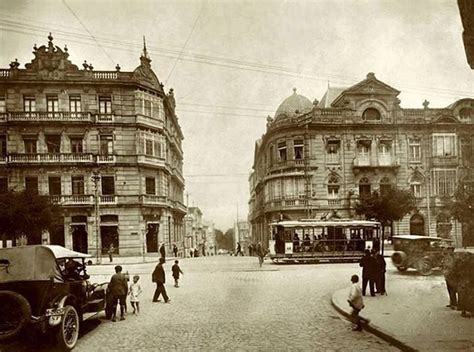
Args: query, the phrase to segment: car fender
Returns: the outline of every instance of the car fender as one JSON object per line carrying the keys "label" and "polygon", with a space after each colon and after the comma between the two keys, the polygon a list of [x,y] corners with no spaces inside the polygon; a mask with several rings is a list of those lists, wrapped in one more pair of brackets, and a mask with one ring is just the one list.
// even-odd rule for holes
{"label": "car fender", "polygon": [[71,295],[65,295],[67,296],[63,296],[60,298],[58,297],[55,301],[52,308],[48,309],[47,310],[46,314],[49,318],[47,323],[51,326],[56,326],[60,324],[64,313],[63,312],[65,306],[68,305],[66,302],[72,304],[70,305],[76,306],[76,300],[75,296]]}

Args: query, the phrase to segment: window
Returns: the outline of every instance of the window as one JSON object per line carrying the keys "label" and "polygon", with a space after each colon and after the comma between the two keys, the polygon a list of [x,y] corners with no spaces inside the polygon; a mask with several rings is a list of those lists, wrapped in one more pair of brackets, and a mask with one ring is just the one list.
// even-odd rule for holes
{"label": "window", "polygon": [[25,177],[25,190],[29,193],[38,195],[37,194],[39,193],[38,189],[38,179],[37,177],[29,176],[27,177]]}
{"label": "window", "polygon": [[459,116],[461,120],[470,120],[470,118],[474,116],[474,113],[472,108],[468,107],[464,108],[462,108],[459,113]]}
{"label": "window", "polygon": [[8,155],[7,154],[7,136],[5,135],[0,135],[0,157]]}
{"label": "window", "polygon": [[304,141],[302,140],[295,140],[294,143],[294,150],[295,160],[302,160],[304,157],[303,153],[304,145]]}
{"label": "window", "polygon": [[99,97],[99,113],[102,114],[111,114],[112,112],[111,97],[109,96],[101,96],[103,97]]}
{"label": "window", "polygon": [[452,134],[433,134],[433,150],[434,156],[443,157],[447,157],[456,156],[456,136],[453,132]]}
{"label": "window", "polygon": [[383,177],[380,181],[379,190],[380,188],[380,193],[383,194],[389,192],[392,187],[392,185],[390,181],[387,177]]}
{"label": "window", "polygon": [[6,177],[0,177],[0,194],[4,194],[8,193],[8,178]]}
{"label": "window", "polygon": [[83,195],[84,193],[84,177],[82,176],[73,176],[71,177],[72,193],[74,195]]}
{"label": "window", "polygon": [[409,143],[409,160],[412,162],[420,162],[421,160],[421,144],[419,140],[410,140]]}
{"label": "window", "polygon": [[34,137],[27,138],[29,137],[25,138],[24,139],[24,143],[25,153],[30,154],[36,154],[37,152],[37,139]]}
{"label": "window", "polygon": [[24,111],[27,112],[35,112],[36,110],[36,104],[35,97],[31,96],[24,96]]}
{"label": "window", "polygon": [[357,158],[359,165],[369,165],[370,163],[370,141],[359,141],[359,142],[357,146]]}
{"label": "window", "polygon": [[380,165],[390,165],[391,163],[391,142],[387,141],[384,141],[379,143],[378,148],[378,161]]}
{"label": "window", "polygon": [[381,118],[380,112],[377,109],[373,108],[367,108],[363,113],[363,114],[362,118],[367,121],[373,121],[380,120]]}
{"label": "window", "polygon": [[51,176],[48,178],[49,190],[49,194],[52,195],[61,195],[61,177],[59,176]]}
{"label": "window", "polygon": [[411,192],[414,196],[416,198],[421,198],[421,184],[416,182],[414,182],[410,184],[410,188]]}
{"label": "window", "polygon": [[71,137],[70,139],[71,153],[83,153],[83,139],[80,137]]}
{"label": "window", "polygon": [[371,194],[371,187],[369,179],[365,177],[363,177],[359,182],[359,196],[362,197],[369,197]]}
{"label": "window", "polygon": [[280,142],[282,143],[278,143],[278,147],[279,159],[280,162],[283,162],[287,160],[287,153],[286,142]]}
{"label": "window", "polygon": [[455,190],[456,182],[456,169],[446,169],[444,170],[432,170],[433,178],[432,176],[433,187],[433,191],[435,195],[442,197],[449,197],[453,195]]}
{"label": "window", "polygon": [[326,157],[327,163],[339,163],[339,159],[340,142],[338,141],[329,141],[326,148]]}
{"label": "window", "polygon": [[101,180],[102,180],[101,184],[102,188],[102,195],[114,195],[115,193],[115,187],[114,176],[102,176]]}
{"label": "window", "polygon": [[69,99],[69,105],[71,116],[75,117],[76,116],[82,111],[81,102],[81,97],[78,95],[74,96],[70,96]]}
{"label": "window", "polygon": [[153,154],[153,140],[145,138],[145,154],[148,155],[152,156]]}
{"label": "window", "polygon": [[150,195],[154,195],[156,194],[155,183],[155,178],[149,177],[147,177],[146,180],[146,194]]}
{"label": "window", "polygon": [[113,136],[111,135],[100,135],[100,154],[102,155],[106,155],[113,154]]}
{"label": "window", "polygon": [[0,113],[2,113],[6,112],[6,101],[4,96],[0,96]]}
{"label": "window", "polygon": [[48,96],[46,97],[47,107],[47,111],[51,113],[58,112],[59,108],[58,97],[56,96]]}
{"label": "window", "polygon": [[270,146],[269,155],[269,161],[270,165],[273,165],[274,161],[274,146],[272,145]]}
{"label": "window", "polygon": [[146,100],[145,98],[144,103],[144,115],[147,116],[151,117],[152,115],[152,102],[150,100]]}
{"label": "window", "polygon": [[61,136],[59,135],[46,135],[45,138],[48,153],[60,153]]}
{"label": "window", "polygon": [[340,189],[338,178],[333,176],[328,180],[328,198],[331,199],[337,199],[338,197],[339,187]]}

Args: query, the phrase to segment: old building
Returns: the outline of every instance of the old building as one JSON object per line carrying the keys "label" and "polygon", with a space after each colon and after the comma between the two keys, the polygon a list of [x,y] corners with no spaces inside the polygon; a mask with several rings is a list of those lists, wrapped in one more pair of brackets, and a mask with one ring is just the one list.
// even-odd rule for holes
{"label": "old building", "polygon": [[354,204],[359,196],[392,185],[411,190],[416,198],[418,210],[394,225],[394,233],[400,234],[439,235],[452,236],[457,245],[461,245],[462,225],[447,220],[445,200],[452,196],[459,182],[472,182],[474,178],[473,172],[474,128],[474,99],[461,99],[444,108],[438,109],[430,108],[427,100],[420,109],[408,109],[400,107],[399,91],[378,80],[373,73],[369,73],[366,79],[348,88],[329,88],[321,100],[313,102],[295,92],[280,104],[273,119],[269,116],[266,133],[255,144],[253,171],[249,179],[250,185],[249,217],[253,241],[268,240],[268,223],[279,219],[324,218],[335,216],[347,218],[354,217]]}
{"label": "old building", "polygon": [[111,243],[119,255],[134,255],[157,251],[162,242],[171,250],[172,243],[183,243],[183,218],[186,212],[183,202],[184,179],[182,174],[183,154],[181,145],[183,137],[175,111],[175,102],[172,88],[167,95],[151,66],[151,60],[144,45],[139,66],[132,72],[123,72],[118,64],[112,71],[97,71],[85,61],[80,69],[68,59],[68,49],[54,45],[51,34],[47,45],[33,48],[34,59],[22,69],[15,59],[7,69],[0,70],[0,189],[23,189],[50,197],[51,201],[60,205],[64,212],[64,226],[43,240],[80,251],[96,254],[98,248],[105,252]]}

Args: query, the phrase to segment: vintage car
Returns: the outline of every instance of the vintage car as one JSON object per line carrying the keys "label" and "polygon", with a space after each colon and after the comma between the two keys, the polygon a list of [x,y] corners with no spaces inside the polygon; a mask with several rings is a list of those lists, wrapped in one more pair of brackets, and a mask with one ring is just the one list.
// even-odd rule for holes
{"label": "vintage car", "polygon": [[51,333],[58,348],[67,351],[75,347],[82,321],[95,317],[104,309],[106,284],[89,284],[84,261],[89,255],[72,251],[60,246],[50,245],[33,245],[0,249],[0,342],[6,342],[20,337],[22,333],[31,332],[34,327],[42,333]]}
{"label": "vintage car", "polygon": [[405,271],[409,268],[414,268],[423,275],[431,275],[434,269],[441,269],[443,257],[447,249],[452,249],[451,242],[453,241],[444,238],[413,235],[400,235],[398,236],[393,236],[392,239],[394,247],[394,251],[391,257],[394,265],[401,272]]}

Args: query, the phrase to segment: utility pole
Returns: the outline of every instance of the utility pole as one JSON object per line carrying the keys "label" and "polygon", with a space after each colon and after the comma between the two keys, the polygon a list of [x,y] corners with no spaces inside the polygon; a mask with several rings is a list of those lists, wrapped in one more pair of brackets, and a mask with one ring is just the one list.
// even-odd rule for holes
{"label": "utility pole", "polygon": [[311,204],[311,184],[310,161],[310,146],[309,125],[312,120],[312,116],[310,112],[310,115],[304,116],[302,120],[298,122],[298,126],[304,126],[305,130],[304,135],[304,168],[305,190],[305,214],[307,219],[311,218],[312,213]]}
{"label": "utility pole", "polygon": [[94,184],[94,188],[95,196],[94,194],[95,206],[95,224],[96,246],[96,262],[97,264],[101,264],[101,243],[99,230],[100,230],[99,201],[99,189],[100,173],[98,170],[94,170],[93,174],[91,178]]}

